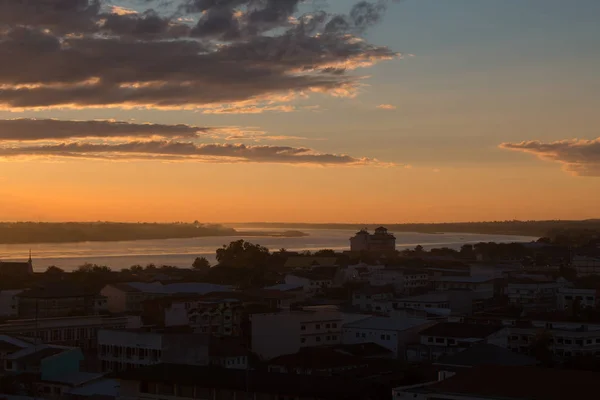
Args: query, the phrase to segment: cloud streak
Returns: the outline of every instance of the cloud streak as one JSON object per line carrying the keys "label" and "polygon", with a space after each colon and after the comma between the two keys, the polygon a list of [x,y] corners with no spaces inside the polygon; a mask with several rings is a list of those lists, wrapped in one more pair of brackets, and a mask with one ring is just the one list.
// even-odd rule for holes
{"label": "cloud streak", "polygon": [[298,16],[299,0],[173,0],[178,12],[174,14],[152,9],[133,14],[122,8],[110,8],[102,0],[46,0],[40,1],[0,0],[0,97],[0,106],[6,108],[74,107],[120,107],[189,108],[254,101],[319,92],[337,95],[354,93],[360,78],[349,71],[399,56],[387,47],[372,45],[359,37],[360,33],[381,20],[386,2],[358,2],[348,15],[331,15],[321,10]]}
{"label": "cloud streak", "polygon": [[542,159],[561,163],[566,171],[578,176],[600,177],[600,138],[589,140],[582,140],[576,139],[556,141],[549,143],[545,143],[538,141],[526,141],[518,143],[504,143],[500,145],[500,148],[528,153],[532,154]]}

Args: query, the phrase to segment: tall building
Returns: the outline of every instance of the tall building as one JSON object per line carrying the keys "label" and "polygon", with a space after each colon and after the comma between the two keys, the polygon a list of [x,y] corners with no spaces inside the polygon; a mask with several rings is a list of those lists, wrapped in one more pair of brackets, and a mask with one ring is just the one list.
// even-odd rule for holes
{"label": "tall building", "polygon": [[361,252],[365,251],[370,252],[391,252],[395,251],[395,243],[396,239],[394,235],[388,232],[388,230],[384,227],[378,227],[373,234],[369,233],[366,228],[359,231],[354,237],[350,238],[351,250],[353,252]]}

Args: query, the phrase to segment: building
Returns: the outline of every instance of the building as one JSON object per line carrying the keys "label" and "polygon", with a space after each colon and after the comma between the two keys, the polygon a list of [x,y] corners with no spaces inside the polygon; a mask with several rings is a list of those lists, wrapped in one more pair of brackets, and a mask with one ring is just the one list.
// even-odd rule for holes
{"label": "building", "polygon": [[558,310],[573,310],[574,305],[583,309],[588,308],[596,308],[598,304],[598,290],[594,289],[584,289],[568,287],[560,287],[556,296],[556,306]]}
{"label": "building", "polygon": [[379,305],[381,312],[381,307],[379,303],[391,301],[394,297],[393,287],[388,286],[368,286],[354,291],[352,298],[352,306],[362,311],[375,311]]}
{"label": "building", "polygon": [[387,229],[383,227],[378,227],[372,235],[365,228],[356,233],[354,237],[350,238],[351,252],[368,252],[383,253],[394,252],[395,250],[396,239],[393,234],[388,233]]}
{"label": "building", "polygon": [[411,318],[404,318],[404,319],[384,317],[371,317],[344,324],[342,328],[342,344],[359,344],[374,343],[387,349],[394,353],[395,357],[400,359],[404,359],[406,351],[406,345],[418,339],[420,331],[435,324],[434,322],[423,319]]}
{"label": "building", "polygon": [[510,305],[519,306],[526,309],[554,309],[556,305],[556,299],[559,289],[564,285],[559,282],[538,282],[520,279],[509,281],[507,288],[508,297]]}
{"label": "building", "polygon": [[296,311],[256,314],[251,315],[251,343],[252,351],[262,359],[269,359],[283,355],[297,353],[300,348],[340,344],[343,323],[365,318],[367,316],[359,314],[349,314],[325,307],[316,307],[310,310],[305,309]]}
{"label": "building", "polygon": [[20,320],[12,320],[0,325],[0,333],[16,336],[20,336],[39,339],[42,342],[55,345],[75,346],[84,349],[95,349],[97,342],[97,334],[99,329],[120,329],[139,328],[141,321],[139,317],[129,316],[83,316],[79,317],[47,318]]}
{"label": "building", "polygon": [[311,296],[324,293],[329,288],[333,287],[334,274],[324,273],[319,270],[315,270],[311,271],[295,271],[285,276],[285,284],[292,285],[301,285],[306,295]]}
{"label": "building", "polygon": [[429,287],[429,276],[427,270],[418,270],[399,267],[387,267],[374,270],[368,279],[369,283],[374,286],[393,285],[395,292],[409,294],[417,290]]}
{"label": "building", "polygon": [[378,378],[350,379],[343,377],[320,376],[301,374],[275,373],[195,366],[161,364],[153,366],[125,372],[119,375],[121,392],[119,398],[123,400],[152,399],[197,399],[262,400],[285,399],[342,400],[362,400],[368,398],[388,398],[392,390],[402,380],[389,375],[384,379]]}
{"label": "building", "polygon": [[427,309],[450,309],[450,304],[448,292],[434,292],[421,295],[402,298],[396,300],[398,308],[403,308],[420,310]]}
{"label": "building", "polygon": [[277,291],[283,293],[289,297],[288,302],[291,304],[302,302],[306,299],[306,295],[304,289],[304,284],[302,283],[293,284],[281,283],[273,286],[265,287],[264,289],[272,291]]}
{"label": "building", "polygon": [[98,331],[97,344],[97,350],[98,358],[101,364],[102,371],[120,371],[167,362],[189,365],[209,365],[209,348],[207,335],[152,332],[141,330],[110,330],[104,329]]}
{"label": "building", "polygon": [[6,335],[0,335],[0,372],[4,370],[4,361],[7,357],[14,353],[27,348],[34,346],[34,343],[23,340],[12,336]]}
{"label": "building", "polygon": [[129,282],[125,283],[118,283],[106,285],[99,293],[107,298],[107,307],[110,312],[117,313],[140,314],[143,309],[142,303],[147,300],[162,297],[178,295],[203,295],[209,293],[231,291],[232,287],[205,283],[179,283],[163,284],[159,282],[145,283],[147,282]]}
{"label": "building", "polygon": [[9,317],[13,317],[17,316],[18,312],[18,301],[16,296],[24,290],[21,289],[19,290],[4,290],[0,291],[0,318]]}
{"label": "building", "polygon": [[91,315],[97,315],[106,305],[106,298],[95,293],[72,285],[54,285],[52,286],[35,288],[26,290],[16,295],[17,299],[17,313],[19,318],[48,318]]}
{"label": "building", "polygon": [[534,366],[540,364],[536,359],[527,355],[516,353],[506,348],[501,347],[491,344],[483,343],[474,345],[457,353],[440,357],[433,365],[438,371],[438,380],[446,379],[458,373],[464,372],[467,369],[486,365],[507,366]]}
{"label": "building", "polygon": [[190,326],[195,333],[207,333],[219,336],[235,336],[241,333],[243,306],[242,299],[248,297],[236,292],[220,292],[202,296],[178,296],[159,298],[144,302],[142,315],[144,322],[160,327]]}
{"label": "building", "polygon": [[483,300],[493,298],[495,289],[494,286],[496,279],[483,275],[481,276],[439,276],[431,279],[435,289],[443,291],[459,289],[459,290],[463,290],[467,289],[473,292],[476,296],[476,298]]}
{"label": "building", "polygon": [[247,346],[245,346],[240,338],[223,337],[217,338],[210,337],[209,340],[209,345],[210,365],[231,369],[240,369],[244,370],[249,368],[250,351]]}
{"label": "building", "polygon": [[337,257],[321,257],[299,256],[289,256],[284,264],[284,268],[290,270],[295,270],[299,269],[308,270],[317,269],[323,267],[337,267]]}
{"label": "building", "polygon": [[0,278],[25,278],[31,276],[33,273],[33,264],[32,259],[30,254],[28,261],[24,262],[6,261],[0,261]]}
{"label": "building", "polygon": [[600,258],[584,256],[577,255],[572,258],[571,262],[571,266],[575,271],[578,277],[582,277],[594,275],[600,275]]}
{"label": "building", "polygon": [[527,399],[544,400],[583,399],[590,398],[590,394],[596,392],[600,373],[593,371],[580,371],[552,368],[544,368],[532,366],[479,366],[457,374],[447,379],[409,387],[400,387],[392,390],[392,399],[397,400],[521,400]]}
{"label": "building", "polygon": [[508,332],[506,328],[502,326],[446,322],[440,322],[435,325],[423,330],[419,334],[419,342],[407,346],[407,361],[434,361],[443,356],[456,353],[476,344],[486,343],[504,347],[508,347]]}

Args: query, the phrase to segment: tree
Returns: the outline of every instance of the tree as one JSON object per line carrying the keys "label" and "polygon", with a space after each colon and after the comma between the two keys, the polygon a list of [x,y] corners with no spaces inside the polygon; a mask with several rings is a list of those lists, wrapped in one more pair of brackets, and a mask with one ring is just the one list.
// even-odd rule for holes
{"label": "tree", "polygon": [[45,272],[45,273],[50,274],[60,274],[64,273],[64,270],[58,267],[54,266],[49,266]]}
{"label": "tree", "polygon": [[216,257],[220,266],[225,266],[242,268],[264,266],[266,263],[270,255],[269,250],[265,247],[242,240],[238,240],[230,243],[229,245],[224,245],[216,251]]}
{"label": "tree", "polygon": [[532,344],[530,346],[530,355],[534,357],[545,366],[551,366],[553,363],[553,354],[550,349],[550,345],[552,340],[552,336],[548,331],[543,331],[536,335],[533,340]]}
{"label": "tree", "polygon": [[211,268],[209,261],[204,257],[197,257],[194,261],[192,265],[192,268],[197,271],[206,271]]}
{"label": "tree", "polygon": [[319,257],[335,257],[336,255],[335,251],[331,249],[323,249],[315,252],[313,255]]}
{"label": "tree", "polygon": [[144,270],[144,268],[140,265],[134,265],[130,267],[130,271],[137,274],[143,272]]}
{"label": "tree", "polygon": [[423,246],[419,245],[417,245],[414,250],[416,254],[421,254],[425,251],[424,250]]}

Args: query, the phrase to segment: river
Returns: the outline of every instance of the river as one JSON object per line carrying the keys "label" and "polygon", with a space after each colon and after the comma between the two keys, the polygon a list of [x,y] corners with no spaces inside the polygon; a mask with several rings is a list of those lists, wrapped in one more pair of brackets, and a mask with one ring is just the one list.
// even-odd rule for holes
{"label": "river", "polygon": [[[356,230],[336,229],[302,229],[309,236],[299,237],[287,237],[243,236],[244,231],[258,232],[259,228],[235,228],[242,235],[234,236],[206,237],[187,239],[172,239],[108,242],[95,242],[4,245],[0,243],[0,260],[26,260],[31,249],[35,271],[43,271],[51,264],[70,272],[85,263],[90,263],[108,266],[115,270],[126,268],[138,264],[144,266],[148,264],[190,267],[196,257],[203,256],[215,263],[215,249],[234,240],[243,239],[262,245],[273,251],[283,248],[296,251],[307,250],[331,249],[339,251],[349,250],[349,239]],[[538,238],[519,236],[450,233],[430,234],[401,232],[395,233],[398,250],[414,247],[421,244],[425,249],[437,247],[446,247],[458,249],[464,244],[483,242],[528,242]],[[264,231],[272,232],[289,230],[268,228]]]}

